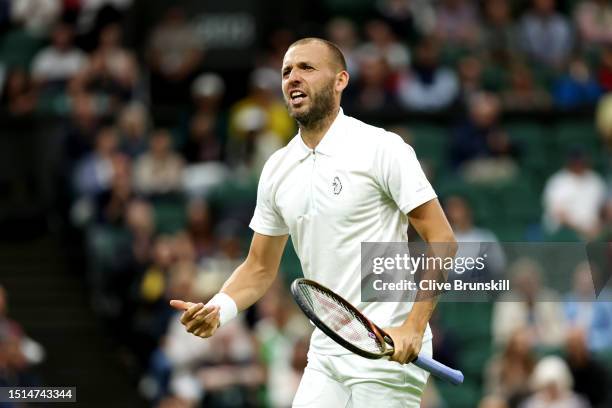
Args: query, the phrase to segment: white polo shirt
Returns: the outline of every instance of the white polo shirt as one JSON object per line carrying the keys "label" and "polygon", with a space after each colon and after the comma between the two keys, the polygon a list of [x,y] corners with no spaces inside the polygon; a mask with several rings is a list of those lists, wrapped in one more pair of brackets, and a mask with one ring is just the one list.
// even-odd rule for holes
{"label": "white polo shirt", "polygon": [[[392,242],[407,241],[408,212],[437,196],[423,172],[412,148],[397,135],[347,116],[340,110],[331,127],[314,150],[305,145],[299,133],[283,148],[273,154],[263,168],[259,182],[256,210],[249,226],[257,233],[273,236],[290,234],[305,277],[315,280],[341,295],[381,327],[402,325],[412,306],[411,302],[361,302],[360,290],[361,274],[360,255],[362,242]],[[349,353],[316,329],[310,342],[312,350],[319,353],[336,355]],[[425,341],[432,337],[429,325],[424,336]]]}

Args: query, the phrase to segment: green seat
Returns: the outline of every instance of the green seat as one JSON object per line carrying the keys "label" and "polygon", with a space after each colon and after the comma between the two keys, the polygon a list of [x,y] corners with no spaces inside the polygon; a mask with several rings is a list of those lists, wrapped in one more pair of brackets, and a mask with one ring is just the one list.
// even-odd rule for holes
{"label": "green seat", "polygon": [[537,222],[541,216],[542,211],[539,191],[534,187],[531,179],[525,174],[521,174],[510,182],[503,185],[498,186],[496,193],[497,202],[501,204],[506,221],[513,223]]}
{"label": "green seat", "polygon": [[412,145],[418,157],[433,158],[445,158],[448,144],[448,132],[446,128],[440,126],[424,124],[417,124],[409,126],[412,138]]}
{"label": "green seat", "polygon": [[559,151],[565,151],[569,148],[577,145],[582,146],[592,152],[600,146],[600,138],[599,138],[594,124],[592,120],[588,121],[562,121],[557,123],[555,130],[555,141]]}
{"label": "green seat", "polygon": [[572,121],[568,120],[559,122],[556,126],[555,131],[555,141],[557,154],[555,162],[558,168],[564,164],[568,153],[573,147],[579,147],[585,150],[589,154],[592,164],[600,170],[604,168],[607,155],[604,150],[602,143],[594,124],[592,120],[584,120]]}
{"label": "green seat", "polygon": [[521,121],[517,122],[511,122],[503,125],[508,133],[511,141],[518,146],[521,154],[519,163],[524,170],[536,172],[541,171],[546,164],[551,153],[549,145],[550,144],[546,128],[536,123],[527,121]]}
{"label": "green seat", "polygon": [[165,197],[153,200],[154,215],[157,232],[163,234],[172,234],[184,229],[186,224],[186,205],[182,197]]}
{"label": "green seat", "polygon": [[482,79],[484,87],[489,90],[494,91],[499,91],[505,88],[508,81],[507,74],[507,70],[497,65],[489,65],[483,70]]}
{"label": "green seat", "polygon": [[25,29],[14,29],[0,36],[0,60],[8,66],[15,66],[28,70],[32,60],[36,53],[40,50],[44,43],[42,40],[32,36]]}

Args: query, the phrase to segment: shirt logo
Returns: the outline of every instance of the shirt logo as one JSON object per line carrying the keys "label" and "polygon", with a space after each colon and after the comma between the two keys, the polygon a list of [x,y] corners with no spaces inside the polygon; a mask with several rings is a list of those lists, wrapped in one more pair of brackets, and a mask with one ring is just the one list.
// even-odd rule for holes
{"label": "shirt logo", "polygon": [[333,189],[333,193],[336,195],[339,195],[342,190],[342,184],[339,178],[337,177],[338,176],[334,177],[332,185]]}

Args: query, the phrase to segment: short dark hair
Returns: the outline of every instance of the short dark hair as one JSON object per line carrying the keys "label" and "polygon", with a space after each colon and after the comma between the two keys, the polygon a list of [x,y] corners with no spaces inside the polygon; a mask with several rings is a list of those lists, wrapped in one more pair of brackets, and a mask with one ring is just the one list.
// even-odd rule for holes
{"label": "short dark hair", "polygon": [[343,70],[347,70],[347,66],[346,61],[342,52],[338,46],[334,43],[330,41],[321,38],[315,37],[307,37],[296,41],[289,46],[290,49],[295,46],[302,45],[313,42],[318,42],[326,46],[332,55],[332,59],[337,66]]}

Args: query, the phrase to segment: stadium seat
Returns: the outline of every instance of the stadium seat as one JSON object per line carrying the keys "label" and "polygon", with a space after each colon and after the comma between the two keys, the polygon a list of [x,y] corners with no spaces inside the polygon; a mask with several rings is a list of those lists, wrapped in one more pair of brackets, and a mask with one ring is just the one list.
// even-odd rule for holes
{"label": "stadium seat", "polygon": [[186,222],[185,201],[182,197],[173,195],[171,196],[163,196],[157,197],[152,200],[156,227],[157,232],[163,234],[171,234],[184,229]]}
{"label": "stadium seat", "polygon": [[28,70],[34,56],[43,45],[43,41],[30,35],[25,29],[14,29],[0,36],[0,60],[8,66],[16,66]]}

